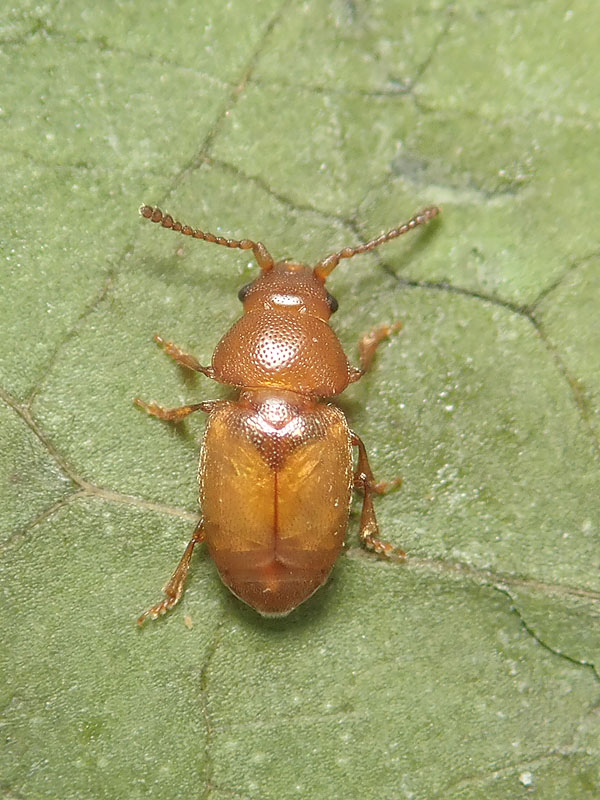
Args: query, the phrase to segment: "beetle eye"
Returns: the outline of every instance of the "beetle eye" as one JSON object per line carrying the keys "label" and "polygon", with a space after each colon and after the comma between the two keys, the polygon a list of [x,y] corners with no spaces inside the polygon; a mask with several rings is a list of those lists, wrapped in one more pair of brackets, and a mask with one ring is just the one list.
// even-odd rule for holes
{"label": "beetle eye", "polygon": [[326,300],[332,314],[338,310],[338,302],[334,296],[327,291],[326,294]]}
{"label": "beetle eye", "polygon": [[248,283],[241,288],[238,293],[238,299],[243,303],[245,300],[247,296],[252,285],[252,281],[251,283]]}

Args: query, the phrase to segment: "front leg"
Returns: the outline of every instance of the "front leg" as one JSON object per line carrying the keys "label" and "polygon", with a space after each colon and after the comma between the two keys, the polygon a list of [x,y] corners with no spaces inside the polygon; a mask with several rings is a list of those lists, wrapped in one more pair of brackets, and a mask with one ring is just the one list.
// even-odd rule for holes
{"label": "front leg", "polygon": [[363,489],[364,495],[359,534],[362,544],[368,549],[389,558],[404,559],[406,554],[402,549],[394,547],[391,543],[383,541],[379,538],[379,529],[373,504],[373,495],[382,493],[401,484],[402,479],[398,478],[393,481],[377,483],[370,467],[364,443],[355,433],[351,431],[351,439],[352,445],[358,447],[358,463],[354,478],[354,488]]}
{"label": "front leg", "polygon": [[380,343],[389,337],[394,333],[402,330],[402,323],[398,321],[391,324],[385,324],[375,327],[360,338],[358,346],[359,348],[360,368],[351,367],[350,383],[358,381],[371,367],[376,351]]}
{"label": "front leg", "polygon": [[173,358],[176,362],[185,367],[194,371],[200,372],[210,379],[215,379],[215,375],[213,367],[208,367],[201,365],[195,357],[185,352],[172,342],[164,340],[159,334],[155,334],[154,339],[163,349],[166,354]]}

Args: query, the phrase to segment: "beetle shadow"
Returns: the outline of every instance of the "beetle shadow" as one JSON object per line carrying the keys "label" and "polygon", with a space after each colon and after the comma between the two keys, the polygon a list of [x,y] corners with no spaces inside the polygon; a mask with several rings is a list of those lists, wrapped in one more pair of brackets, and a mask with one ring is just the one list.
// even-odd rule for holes
{"label": "beetle shadow", "polygon": [[237,621],[246,625],[260,632],[269,631],[276,633],[288,632],[293,629],[297,631],[307,629],[319,623],[328,605],[335,601],[336,581],[335,574],[332,574],[326,583],[298,608],[294,610],[287,615],[279,617],[267,617],[261,615],[234,595],[223,584],[224,601],[228,614]]}
{"label": "beetle shadow", "polygon": [[198,448],[198,436],[191,430],[187,419],[177,421],[163,420],[159,420],[166,428],[170,432],[172,436],[177,438],[189,448]]}
{"label": "beetle shadow", "polygon": [[334,398],[334,403],[337,408],[342,411],[351,427],[352,418],[357,416],[360,411],[363,410],[364,402],[357,397],[345,396],[341,395]]}
{"label": "beetle shadow", "polygon": [[394,258],[393,266],[383,255],[381,258],[381,264],[385,272],[400,282],[404,282],[408,279],[403,274],[413,260],[430,247],[430,240],[439,233],[439,224],[434,220],[432,225],[431,223],[423,227],[420,235],[411,240],[399,255]]}
{"label": "beetle shadow", "polygon": [[198,373],[180,364],[176,363],[175,366],[178,374],[178,378],[184,386],[186,390],[190,390],[196,393],[200,390],[201,392],[201,386],[200,377]]}
{"label": "beetle shadow", "polygon": [[182,247],[176,246],[169,256],[158,257],[154,255],[143,254],[138,260],[145,274],[153,279],[168,283],[173,286],[190,286],[197,290],[199,282],[199,273],[197,262],[186,253]]}

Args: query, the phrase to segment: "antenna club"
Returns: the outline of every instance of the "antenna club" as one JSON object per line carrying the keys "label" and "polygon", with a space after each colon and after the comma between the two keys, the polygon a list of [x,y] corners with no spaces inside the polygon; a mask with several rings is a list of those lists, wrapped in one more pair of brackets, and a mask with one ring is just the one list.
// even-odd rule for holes
{"label": "antenna club", "polygon": [[417,224],[421,224],[420,217],[426,218],[422,221],[428,221],[439,215],[441,212],[440,208],[436,206],[431,206],[423,209],[416,217]]}
{"label": "antenna club", "polygon": [[154,222],[161,222],[163,218],[163,212],[159,208],[146,205],[139,208],[140,215]]}

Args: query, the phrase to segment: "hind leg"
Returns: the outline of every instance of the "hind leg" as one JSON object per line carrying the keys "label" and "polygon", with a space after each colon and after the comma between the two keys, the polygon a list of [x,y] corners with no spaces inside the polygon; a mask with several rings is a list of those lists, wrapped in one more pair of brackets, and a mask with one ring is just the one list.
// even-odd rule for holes
{"label": "hind leg", "polygon": [[351,436],[352,444],[358,448],[358,460],[357,469],[354,478],[354,488],[362,489],[364,495],[359,534],[362,544],[368,549],[373,551],[377,554],[390,558],[405,559],[405,553],[402,549],[394,547],[391,543],[381,540],[379,536],[379,528],[376,517],[373,502],[373,495],[382,493],[401,484],[401,478],[388,482],[376,482],[371,469],[363,441],[352,431]]}
{"label": "hind leg", "polygon": [[168,582],[163,588],[163,591],[166,596],[164,599],[143,613],[137,620],[139,625],[142,625],[147,618],[156,619],[170,610],[179,602],[184,590],[192,556],[195,545],[204,541],[203,522],[201,518],[190,541],[177,567]]}

